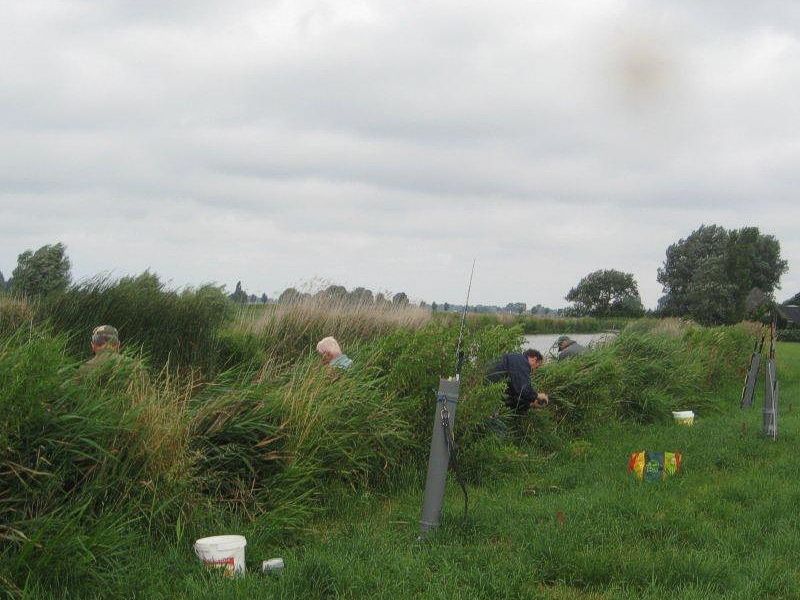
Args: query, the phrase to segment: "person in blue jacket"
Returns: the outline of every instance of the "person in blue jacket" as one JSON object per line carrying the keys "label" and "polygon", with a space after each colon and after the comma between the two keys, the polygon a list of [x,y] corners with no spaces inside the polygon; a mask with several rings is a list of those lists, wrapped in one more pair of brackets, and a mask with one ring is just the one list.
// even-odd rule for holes
{"label": "person in blue jacket", "polygon": [[534,389],[531,379],[531,374],[543,364],[543,355],[535,349],[529,349],[522,353],[512,353],[503,355],[488,373],[487,379],[494,384],[506,380],[505,401],[506,405],[518,414],[526,414],[532,405],[535,408],[543,408],[550,401],[545,393],[539,393]]}

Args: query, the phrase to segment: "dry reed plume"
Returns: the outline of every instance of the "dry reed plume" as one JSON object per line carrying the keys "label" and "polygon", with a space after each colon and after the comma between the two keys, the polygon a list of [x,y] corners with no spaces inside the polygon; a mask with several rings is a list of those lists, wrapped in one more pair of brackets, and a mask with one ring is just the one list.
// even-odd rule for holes
{"label": "dry reed plume", "polygon": [[279,346],[294,348],[300,343],[311,344],[321,337],[332,335],[344,343],[369,340],[399,328],[417,330],[430,321],[432,315],[428,309],[412,306],[397,306],[392,304],[356,303],[342,299],[308,298],[295,303],[250,307],[241,310],[235,321],[234,330],[266,339]]}

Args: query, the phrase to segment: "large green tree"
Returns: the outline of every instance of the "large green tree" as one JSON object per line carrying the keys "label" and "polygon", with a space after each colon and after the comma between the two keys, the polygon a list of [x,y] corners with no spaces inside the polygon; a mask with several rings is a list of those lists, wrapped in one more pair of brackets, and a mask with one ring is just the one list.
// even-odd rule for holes
{"label": "large green tree", "polygon": [[66,254],[66,247],[61,242],[53,245],[46,245],[35,251],[28,250],[19,255],[17,265],[12,274],[11,287],[12,291],[31,297],[36,296],[44,296],[56,291],[61,291],[67,288],[71,281],[70,271],[71,267],[70,261]]}
{"label": "large green tree", "polygon": [[574,303],[574,313],[580,315],[603,316],[641,316],[644,312],[637,284],[632,274],[612,269],[594,271],[585,277],[566,295],[566,300]]}
{"label": "large green tree", "polygon": [[779,241],[772,236],[762,234],[754,226],[731,231],[716,225],[704,225],[668,248],[664,264],[658,271],[658,281],[663,285],[664,295],[659,304],[662,314],[690,317],[703,324],[734,323],[748,316],[757,316],[765,306],[771,304],[782,275],[787,269],[787,262],[781,259]]}

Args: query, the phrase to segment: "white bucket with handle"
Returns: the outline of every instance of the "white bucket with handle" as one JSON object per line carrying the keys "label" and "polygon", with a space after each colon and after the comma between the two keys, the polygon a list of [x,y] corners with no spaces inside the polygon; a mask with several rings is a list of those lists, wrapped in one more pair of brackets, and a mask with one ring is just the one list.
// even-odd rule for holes
{"label": "white bucket with handle", "polygon": [[195,542],[194,549],[197,556],[207,567],[223,569],[226,576],[232,577],[238,574],[245,574],[245,549],[247,542],[245,536],[233,535],[225,535],[203,538]]}
{"label": "white bucket with handle", "polygon": [[695,415],[693,411],[673,411],[673,417],[675,422],[679,424],[688,426],[692,426],[694,422]]}

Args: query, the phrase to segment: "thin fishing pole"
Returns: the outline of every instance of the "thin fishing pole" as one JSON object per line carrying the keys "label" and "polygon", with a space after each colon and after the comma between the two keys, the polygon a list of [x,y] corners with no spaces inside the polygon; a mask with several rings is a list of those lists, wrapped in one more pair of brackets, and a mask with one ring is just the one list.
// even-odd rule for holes
{"label": "thin fishing pole", "polygon": [[469,302],[476,263],[476,259],[474,259],[470,276],[466,298],[461,320],[456,356],[457,358],[457,363],[456,374],[460,376],[461,366],[463,361],[461,348],[462,344],[466,318]]}

